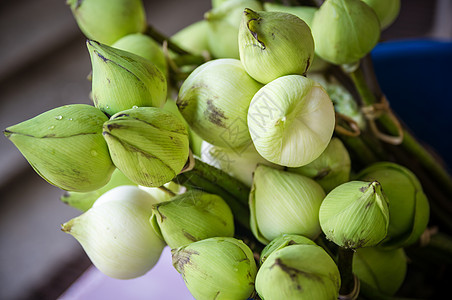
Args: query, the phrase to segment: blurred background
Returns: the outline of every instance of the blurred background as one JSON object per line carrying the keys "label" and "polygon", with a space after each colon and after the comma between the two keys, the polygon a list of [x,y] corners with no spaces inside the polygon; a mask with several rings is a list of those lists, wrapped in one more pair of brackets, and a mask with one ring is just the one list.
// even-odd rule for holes
{"label": "blurred background", "polygon": [[[80,214],[78,211],[60,202],[61,190],[48,184],[35,173],[12,143],[4,137],[0,138],[0,299],[57,299],[86,270],[92,265],[77,242],[59,229],[61,224]],[[79,30],[68,6],[61,0],[18,0],[14,1],[0,1],[0,126],[2,130],[9,126],[33,117],[43,112],[65,104],[82,103],[91,104],[88,98],[90,83],[86,78],[91,69],[89,55],[85,46],[85,38]],[[382,34],[382,41],[431,40],[452,41],[452,0],[402,0],[402,8],[398,20]],[[144,0],[149,23],[169,36],[186,26],[203,18],[203,13],[211,8],[209,0],[178,1],[174,0],[158,1]],[[450,133],[442,138],[451,140]],[[419,69],[419,76],[426,75]]]}

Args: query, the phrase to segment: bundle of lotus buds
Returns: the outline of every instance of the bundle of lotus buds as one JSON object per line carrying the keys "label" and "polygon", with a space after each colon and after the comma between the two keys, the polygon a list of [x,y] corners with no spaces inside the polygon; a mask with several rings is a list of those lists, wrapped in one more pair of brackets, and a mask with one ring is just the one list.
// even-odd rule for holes
{"label": "bundle of lotus buds", "polygon": [[[196,299],[277,299],[389,299],[393,295],[403,295],[408,263],[426,255],[417,248],[434,249],[436,234],[425,239],[432,226],[447,229],[448,221],[429,212],[432,204],[440,212],[444,199],[451,200],[451,176],[387,109],[380,118],[369,118],[368,109],[381,103],[378,94],[367,82],[363,70],[370,59],[369,53],[379,41],[381,32],[398,17],[400,0],[355,0],[289,1],[291,5],[250,0],[215,0],[203,19],[186,27],[172,37],[166,37],[147,23],[144,7],[140,0],[68,0],[69,5],[81,30],[86,37],[92,65],[92,105],[66,105],[43,113],[31,119],[7,128],[4,132],[43,179],[65,191],[62,201],[84,212],[62,225],[62,229],[78,240],[96,267],[108,276],[125,279],[141,276],[152,269],[165,246],[171,248],[173,264]],[[419,162],[411,168],[412,159]]]}

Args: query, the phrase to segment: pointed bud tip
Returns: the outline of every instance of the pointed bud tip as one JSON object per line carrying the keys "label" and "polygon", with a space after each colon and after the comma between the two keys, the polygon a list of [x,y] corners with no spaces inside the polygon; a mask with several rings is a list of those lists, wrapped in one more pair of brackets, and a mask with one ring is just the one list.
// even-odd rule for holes
{"label": "pointed bud tip", "polygon": [[72,221],[69,221],[63,224],[61,224],[61,230],[66,233],[69,233],[70,235],[73,223]]}
{"label": "pointed bud tip", "polygon": [[6,138],[10,138],[10,136],[14,133],[10,131],[11,130],[6,129],[4,131],[3,129],[3,134],[4,134]]}

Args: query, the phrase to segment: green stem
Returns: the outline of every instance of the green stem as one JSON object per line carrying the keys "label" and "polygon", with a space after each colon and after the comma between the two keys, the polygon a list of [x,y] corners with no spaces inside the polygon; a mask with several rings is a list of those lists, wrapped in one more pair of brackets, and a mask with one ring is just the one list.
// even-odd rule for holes
{"label": "green stem", "polygon": [[201,189],[207,192],[219,195],[221,197],[228,203],[237,221],[245,228],[249,229],[250,212],[249,211],[248,200],[250,189],[244,184],[221,170],[211,166],[195,158],[195,163],[194,168],[190,171],[180,174],[176,178],[176,182],[185,186],[189,189]]}
{"label": "green stem", "polygon": [[176,53],[180,55],[189,55],[191,54],[187,51],[183,49],[176,44],[171,41],[167,36],[160,32],[152,26],[151,25],[147,25],[147,27],[144,33],[159,43],[162,44],[166,41],[169,49]]}
{"label": "green stem", "polygon": [[[404,135],[403,140],[400,146],[401,147],[419,161],[424,169],[432,175],[437,181],[439,186],[452,196],[452,178],[445,169],[430,152],[425,149],[404,127],[403,132]],[[377,103],[377,100],[367,84],[361,66],[355,71],[350,74],[350,75],[360,95],[362,100],[365,105],[371,105]],[[383,115],[377,120],[389,134],[396,135],[398,131],[397,126],[391,118],[386,115]]]}
{"label": "green stem", "polygon": [[354,286],[355,282],[354,277],[352,270],[352,264],[353,260],[354,250],[344,248],[340,247],[338,250],[338,259],[337,263],[340,274],[341,280],[341,285],[339,293],[342,295],[348,295],[354,290]]}

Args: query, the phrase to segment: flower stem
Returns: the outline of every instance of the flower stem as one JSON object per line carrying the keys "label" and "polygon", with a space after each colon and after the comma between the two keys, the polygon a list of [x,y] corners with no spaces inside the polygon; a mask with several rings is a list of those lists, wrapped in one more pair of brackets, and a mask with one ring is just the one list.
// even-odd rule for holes
{"label": "flower stem", "polygon": [[223,198],[229,205],[237,221],[244,227],[248,229],[250,228],[249,222],[250,218],[250,214],[248,204],[248,199],[250,190],[246,185],[219,169],[205,163],[198,159],[195,159],[195,164],[192,170],[178,175],[175,180],[178,184],[182,184],[189,189],[200,189],[210,193],[216,194]]}
{"label": "flower stem", "polygon": [[341,280],[341,285],[339,293],[342,295],[347,295],[353,292],[355,285],[355,281],[354,276],[352,270],[352,264],[353,260],[354,250],[350,249],[346,249],[341,246],[338,250],[338,259],[337,263],[340,274]]}

